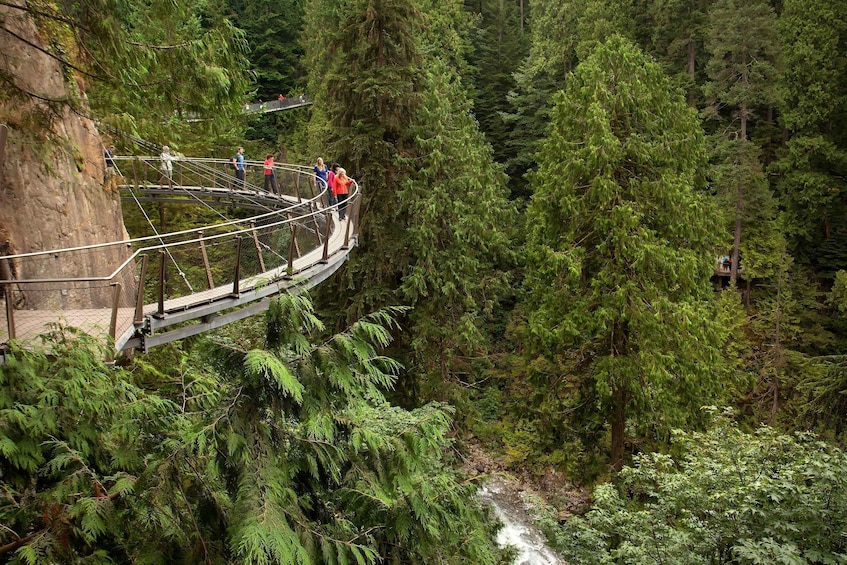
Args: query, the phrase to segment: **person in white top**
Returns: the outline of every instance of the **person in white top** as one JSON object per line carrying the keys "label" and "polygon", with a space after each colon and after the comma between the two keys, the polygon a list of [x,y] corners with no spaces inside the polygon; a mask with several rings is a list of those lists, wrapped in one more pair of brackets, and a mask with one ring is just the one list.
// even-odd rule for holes
{"label": "person in white top", "polygon": [[173,162],[176,158],[175,156],[171,155],[169,146],[164,145],[160,157],[161,162],[160,169],[162,173],[158,184],[166,184],[164,183],[172,184],[173,180]]}

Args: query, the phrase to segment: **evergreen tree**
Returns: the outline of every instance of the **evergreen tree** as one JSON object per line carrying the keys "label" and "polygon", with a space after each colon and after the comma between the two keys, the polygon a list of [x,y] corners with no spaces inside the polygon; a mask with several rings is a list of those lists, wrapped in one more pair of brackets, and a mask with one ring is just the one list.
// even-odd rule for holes
{"label": "evergreen tree", "polygon": [[690,101],[696,98],[699,84],[698,77],[698,65],[701,73],[704,66],[705,56],[704,40],[708,9],[714,0],[661,0],[649,3],[648,11],[652,25],[652,35],[649,43],[661,62],[665,61],[668,74],[685,87]]}
{"label": "evergreen tree", "polygon": [[758,105],[775,103],[776,99],[775,76],[778,45],[776,41],[776,17],[772,8],[763,0],[752,2],[732,0],[718,0],[709,12],[707,47],[711,54],[707,69],[711,82],[704,87],[710,102],[706,116],[720,117],[728,112],[739,125],[738,131],[733,126],[731,136],[737,136],[741,143],[731,144],[735,150],[726,160],[738,169],[731,176],[730,186],[717,186],[718,191],[726,195],[726,209],[732,209],[733,232],[731,285],[737,282],[744,218],[750,202],[770,200],[769,189],[762,181],[761,166],[758,161],[758,149],[748,143],[748,125]]}
{"label": "evergreen tree", "polygon": [[738,136],[743,140],[748,140],[748,125],[758,105],[775,104],[777,97],[776,89],[778,45],[776,30],[776,14],[765,0],[717,0],[710,10],[706,43],[710,56],[707,66],[710,81],[705,87],[706,94],[710,101],[709,115],[722,115],[728,105],[734,122],[739,122]]}
{"label": "evergreen tree", "polygon": [[[3,455],[0,480],[5,496],[0,507],[0,556],[15,563],[95,561],[100,562],[193,563],[204,562],[289,563],[465,562],[494,564],[493,531],[473,497],[474,488],[446,465],[450,409],[434,402],[411,412],[388,405],[382,391],[391,387],[400,367],[377,352],[388,344],[394,311],[378,312],[325,341],[312,342],[311,335],[322,330],[307,297],[284,297],[272,303],[268,316],[266,349],[243,350],[224,342],[206,345],[198,357],[173,356],[163,372],[143,362],[133,375],[103,364],[104,349],[87,340],[60,339],[52,343],[56,357],[15,348],[0,370],[0,444]],[[141,384],[159,389],[157,395],[144,391]]]}
{"label": "evergreen tree", "polygon": [[522,6],[505,0],[486,0],[471,7],[479,21],[477,34],[474,38],[474,49],[470,56],[474,63],[474,113],[487,140],[494,147],[494,159],[499,163],[505,163],[511,155],[506,144],[510,131],[502,115],[510,110],[507,94],[515,88],[513,73],[526,54],[529,42],[529,30],[524,28]]}
{"label": "evergreen tree", "polygon": [[453,16],[463,16],[460,2],[396,2],[392,0],[357,0],[333,7],[316,2],[309,11],[310,31],[331,20],[332,37],[327,41],[313,41],[310,60],[326,73],[314,79],[310,88],[324,111],[313,120],[315,136],[327,142],[326,149],[359,180],[364,192],[360,248],[338,279],[337,294],[351,294],[344,304],[350,315],[388,304],[410,304],[408,333],[404,336],[413,353],[412,365],[425,372],[445,378],[455,371],[468,372],[463,358],[487,350],[487,338],[481,330],[482,320],[503,291],[504,272],[498,262],[508,255],[506,232],[512,224],[502,188],[505,181],[469,112],[468,97],[455,69],[452,55],[439,56],[434,45],[442,41],[462,48],[464,44]]}
{"label": "evergreen tree", "polygon": [[705,146],[696,118],[679,95],[672,91],[660,68],[621,37],[612,37],[574,70],[564,93],[556,98],[551,130],[538,155],[538,170],[532,175],[533,197],[527,213],[529,330],[538,350],[553,360],[562,359],[600,394],[600,409],[611,426],[611,461],[616,468],[622,466],[627,422],[662,430],[696,420],[698,407],[721,390],[720,331],[711,316],[709,279],[712,267],[714,217],[707,202],[694,191],[703,181]]}
{"label": "evergreen tree", "polygon": [[[775,275],[782,260],[783,237],[778,227],[777,205],[760,162],[760,151],[754,142],[743,140],[722,140],[715,137],[711,157],[719,162],[712,169],[712,187],[716,194],[718,204],[722,210],[727,234],[732,233],[734,237],[731,245],[719,250],[720,254],[726,253],[727,248],[731,250],[730,284],[735,287],[740,267],[744,269],[744,277],[747,282],[747,303],[750,303],[750,287],[752,279],[762,279]],[[742,225],[745,229],[742,239]]]}
{"label": "evergreen tree", "polygon": [[[243,31],[250,48],[249,63],[255,77],[255,91],[252,95],[253,100],[266,101],[276,100],[280,95],[287,97],[298,97],[306,92],[306,73],[301,35],[304,19],[305,0],[295,0],[246,2],[233,0],[231,6],[235,13],[234,22]],[[282,160],[292,162],[304,157],[305,145],[305,129],[308,119],[308,110],[303,108],[298,110],[255,115],[249,120],[246,135],[247,139],[264,142],[261,151],[278,152]],[[288,150],[295,150],[291,155]]]}
{"label": "evergreen tree", "polygon": [[513,198],[528,198],[529,194],[524,176],[533,166],[538,143],[548,128],[553,93],[562,88],[568,74],[582,57],[586,57],[597,44],[613,34],[633,35],[631,0],[593,0],[585,2],[554,0],[540,0],[532,4],[531,35],[529,53],[515,75],[517,89],[508,96],[512,111],[503,118],[513,131],[507,143],[511,157],[506,164]]}
{"label": "evergreen tree", "polygon": [[833,259],[823,268],[824,276],[832,277],[837,270],[847,265],[847,250],[842,233],[847,225],[847,213],[841,195],[847,188],[842,173],[847,165],[847,140],[845,136],[847,88],[847,65],[843,57],[833,56],[847,40],[847,25],[841,16],[847,8],[847,3],[842,0],[827,0],[813,3],[786,0],[778,23],[785,62],[785,73],[781,83],[781,123],[792,133],[784,152],[772,168],[779,177],[776,186],[781,206],[785,212],[785,228],[794,254],[804,262],[818,262],[825,253]]}

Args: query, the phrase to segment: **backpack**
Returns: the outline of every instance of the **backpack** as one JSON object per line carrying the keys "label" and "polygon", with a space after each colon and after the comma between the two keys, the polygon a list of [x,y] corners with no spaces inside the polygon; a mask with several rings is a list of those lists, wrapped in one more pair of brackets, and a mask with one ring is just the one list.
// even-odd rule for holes
{"label": "backpack", "polygon": [[237,163],[237,156],[233,156],[230,160],[230,163],[233,170],[238,170]]}

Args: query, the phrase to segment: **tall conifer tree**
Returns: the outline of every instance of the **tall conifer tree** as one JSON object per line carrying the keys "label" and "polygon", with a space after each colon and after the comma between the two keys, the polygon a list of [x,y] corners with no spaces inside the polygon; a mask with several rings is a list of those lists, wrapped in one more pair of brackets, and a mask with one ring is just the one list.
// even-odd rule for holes
{"label": "tall conifer tree", "polygon": [[720,331],[712,317],[709,280],[712,267],[714,217],[707,203],[694,189],[704,182],[705,144],[695,116],[679,93],[671,91],[667,77],[636,48],[621,37],[612,37],[581,63],[569,78],[565,92],[557,96],[549,135],[538,154],[538,170],[532,176],[533,197],[527,213],[529,266],[527,276],[531,337],[539,350],[551,358],[565,360],[600,393],[602,411],[611,427],[611,461],[618,469],[623,462],[627,423],[636,423],[641,434],[693,421],[701,404],[715,399],[720,389]]}
{"label": "tall conifer tree", "polygon": [[352,0],[337,6],[315,1],[309,13],[310,38],[319,25],[331,32],[310,45],[310,59],[318,70],[310,88],[324,114],[315,117],[313,130],[326,147],[325,159],[340,162],[360,182],[364,192],[360,248],[338,280],[338,291],[349,316],[388,304],[410,304],[408,341],[413,351],[412,363],[420,372],[449,377],[460,363],[462,373],[468,370],[461,358],[485,352],[488,340],[481,330],[482,319],[503,292],[504,270],[499,263],[509,254],[505,233],[512,224],[503,188],[506,181],[500,169],[493,164],[490,147],[486,145],[470,112],[466,91],[456,72],[456,54],[440,54],[434,46],[442,41],[459,49],[466,48],[453,18],[464,15],[459,1],[444,2],[384,0]]}
{"label": "tall conifer tree", "polygon": [[[847,27],[843,15],[847,9],[846,0],[822,0],[812,3],[795,0],[785,0],[779,22],[780,36],[785,63],[785,72],[781,84],[782,102],[780,109],[782,123],[791,134],[786,150],[773,168],[778,175],[777,190],[785,216],[786,234],[798,259],[821,263],[826,277],[832,277],[837,269],[847,267],[847,245],[842,234],[847,227],[847,210],[842,196],[847,188],[843,173],[847,164],[847,70],[847,62],[843,56],[836,56],[847,40]],[[826,256],[831,260],[821,261]]]}

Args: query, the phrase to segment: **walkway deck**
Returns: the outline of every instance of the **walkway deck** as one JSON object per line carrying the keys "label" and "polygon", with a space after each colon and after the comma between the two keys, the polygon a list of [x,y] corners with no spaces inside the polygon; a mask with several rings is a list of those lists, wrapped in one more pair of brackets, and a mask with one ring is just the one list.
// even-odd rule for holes
{"label": "walkway deck", "polygon": [[[248,186],[248,190],[231,190],[220,185],[233,179],[227,172],[210,184],[207,179],[181,186],[157,186],[137,179],[123,187],[132,199],[155,198],[157,202],[181,195],[183,205],[188,197],[197,201],[210,197],[225,205],[258,210],[264,213],[242,220],[235,220],[184,232],[96,246],[29,254],[2,258],[0,267],[50,257],[59,260],[66,255],[79,261],[79,254],[114,245],[134,246],[136,252],[111,275],[85,278],[18,280],[4,277],[0,285],[7,292],[0,299],[0,308],[6,312],[6,324],[0,324],[0,343],[7,343],[12,333],[17,340],[31,340],[51,331],[54,324],[71,326],[104,339],[112,339],[117,350],[133,348],[146,350],[150,347],[213,329],[267,309],[271,297],[282,292],[302,292],[327,279],[342,265],[357,242],[359,192],[357,185],[348,206],[348,219],[339,221],[336,209],[320,209],[321,193],[304,200],[299,189],[310,185],[311,172],[302,169],[284,171],[293,180],[288,194],[270,194]],[[201,248],[209,283],[212,279],[205,242],[211,247],[218,245],[217,256],[233,263],[235,273],[263,267],[227,283],[142,305],[144,290],[152,284],[165,288],[161,273],[147,272],[140,264],[148,265],[146,257],[161,256],[158,269],[179,269],[172,254],[198,262]],[[174,163],[186,168],[203,166],[203,174],[208,175],[208,161],[217,166],[222,160],[183,159]],[[315,243],[299,257],[298,233],[310,234]],[[74,307],[69,293],[100,304],[100,308]],[[27,308],[26,304],[50,295],[54,307]],[[243,247],[254,252],[249,261],[228,251]],[[290,241],[288,250],[273,250],[269,245],[282,240]],[[156,171],[158,159],[140,158]],[[272,265],[266,268],[262,250]],[[12,296],[8,305],[5,296]]]}

